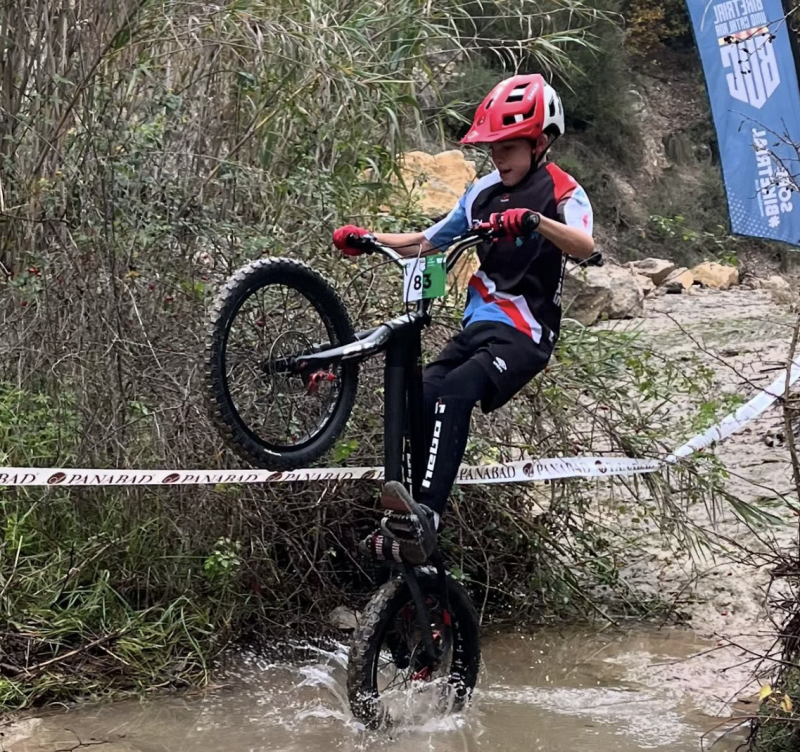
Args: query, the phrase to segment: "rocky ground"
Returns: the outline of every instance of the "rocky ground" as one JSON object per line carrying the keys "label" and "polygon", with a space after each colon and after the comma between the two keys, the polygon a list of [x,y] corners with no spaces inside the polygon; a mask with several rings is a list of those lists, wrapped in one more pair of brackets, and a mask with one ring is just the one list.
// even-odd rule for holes
{"label": "rocky ground", "polygon": [[[712,510],[703,505],[690,506],[687,512],[693,524],[709,534],[719,550],[688,553],[672,546],[650,521],[630,525],[637,546],[622,574],[635,591],[668,598],[696,632],[715,640],[718,649],[685,662],[657,665],[651,656],[624,656],[633,679],[665,685],[677,692],[685,692],[712,716],[732,713],[731,700],[747,700],[758,686],[753,658],[768,650],[774,638],[765,602],[771,567],[751,552],[766,552],[772,547],[785,550],[797,545],[798,517],[780,498],[785,494],[794,503],[788,450],[773,439],[774,428],[782,428],[782,410],[775,406],[717,447],[716,453],[729,472],[728,487],[739,499],[769,505],[783,523],[759,529],[744,524],[724,502]],[[735,287],[725,291],[693,286],[681,294],[665,294],[663,288],[644,301],[643,317],[600,322],[597,326],[622,330],[636,329],[671,353],[695,352],[714,370],[714,381],[720,391],[735,392],[748,399],[774,380],[787,359],[794,320],[792,287],[773,283],[766,288]],[[620,525],[619,514],[611,507],[597,513]],[[676,437],[676,445],[690,437]]]}

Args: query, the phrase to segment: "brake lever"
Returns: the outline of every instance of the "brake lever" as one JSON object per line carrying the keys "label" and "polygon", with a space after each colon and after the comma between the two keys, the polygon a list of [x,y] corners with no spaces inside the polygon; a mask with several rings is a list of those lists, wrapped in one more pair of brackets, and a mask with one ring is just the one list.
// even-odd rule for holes
{"label": "brake lever", "polygon": [[349,245],[366,253],[373,253],[377,250],[376,246],[377,242],[373,234],[361,235],[357,235],[351,232],[347,237],[347,241]]}
{"label": "brake lever", "polygon": [[496,233],[490,222],[485,222],[477,219],[473,219],[471,230],[478,234],[484,234],[488,235],[490,239]]}
{"label": "brake lever", "polygon": [[[472,227],[473,231],[487,234],[490,239],[496,239],[505,234],[505,227],[502,214],[501,212],[499,229],[495,229],[490,222],[482,222],[479,220],[473,220]],[[518,237],[531,236],[537,231],[539,224],[539,219],[537,215],[531,211],[522,219],[521,231]]]}

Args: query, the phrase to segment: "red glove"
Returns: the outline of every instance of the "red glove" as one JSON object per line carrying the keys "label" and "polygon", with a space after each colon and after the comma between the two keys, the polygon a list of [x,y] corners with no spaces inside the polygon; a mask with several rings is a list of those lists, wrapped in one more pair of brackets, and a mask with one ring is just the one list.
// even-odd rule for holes
{"label": "red glove", "polygon": [[539,219],[539,215],[530,210],[518,208],[519,209],[509,209],[504,212],[491,214],[489,220],[493,230],[504,233],[508,237],[515,238],[530,234],[538,227]]}
{"label": "red glove", "polygon": [[349,242],[349,236],[354,235],[360,237],[369,234],[369,230],[353,225],[346,225],[335,230],[333,234],[333,243],[344,255],[351,256],[357,256],[361,255],[366,251],[351,246]]}

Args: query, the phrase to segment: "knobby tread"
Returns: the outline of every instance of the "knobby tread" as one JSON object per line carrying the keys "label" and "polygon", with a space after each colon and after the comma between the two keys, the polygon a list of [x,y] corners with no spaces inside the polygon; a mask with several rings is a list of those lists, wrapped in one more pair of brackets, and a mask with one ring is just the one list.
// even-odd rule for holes
{"label": "knobby tread", "polygon": [[256,259],[235,272],[221,288],[211,307],[206,328],[204,370],[206,408],[212,422],[226,443],[241,459],[254,466],[277,471],[290,470],[313,463],[327,451],[344,429],[354,404],[358,381],[358,364],[353,361],[343,361],[339,401],[325,428],[309,444],[297,449],[273,453],[250,436],[228,393],[224,370],[224,350],[228,330],[242,302],[255,291],[272,283],[280,283],[293,288],[305,296],[326,319],[342,345],[355,341],[354,330],[341,297],[321,275],[304,262],[287,258]]}
{"label": "knobby tread", "polygon": [[[411,599],[410,591],[404,580],[398,577],[385,582],[375,593],[363,611],[357,627],[352,637],[349,657],[347,682],[348,698],[353,714],[370,728],[377,728],[386,722],[373,681],[373,665],[381,645],[388,620],[393,619],[399,609]],[[449,597],[454,629],[453,658],[451,672],[455,666],[462,686],[457,693],[453,710],[459,711],[468,699],[477,680],[481,662],[479,617],[471,599],[459,583],[448,576]],[[439,593],[435,572],[426,568],[417,572],[423,595]]]}

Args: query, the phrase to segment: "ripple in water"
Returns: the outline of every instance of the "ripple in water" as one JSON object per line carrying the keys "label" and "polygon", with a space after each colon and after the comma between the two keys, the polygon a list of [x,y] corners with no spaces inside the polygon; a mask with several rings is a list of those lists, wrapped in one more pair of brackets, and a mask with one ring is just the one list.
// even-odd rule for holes
{"label": "ripple in water", "polygon": [[[285,643],[269,654],[242,651],[230,656],[215,674],[219,679],[217,686],[204,694],[84,707],[65,713],[47,716],[28,726],[27,732],[7,735],[7,752],[48,752],[73,746],[76,741],[69,728],[82,737],[109,740],[103,752],[322,752],[333,748],[344,752],[368,750],[459,752],[487,749],[508,752],[573,752],[585,749],[594,752],[631,752],[644,749],[697,752],[703,728],[679,709],[680,699],[658,688],[627,683],[604,661],[610,648],[542,633],[534,639],[521,640],[511,636],[486,640],[485,665],[472,705],[460,714],[437,715],[429,692],[412,688],[394,694],[395,714],[403,720],[388,733],[367,732],[350,714],[346,691],[347,645],[338,644]],[[625,640],[613,645],[613,653],[626,650]],[[734,748],[717,745],[714,752]]]}

